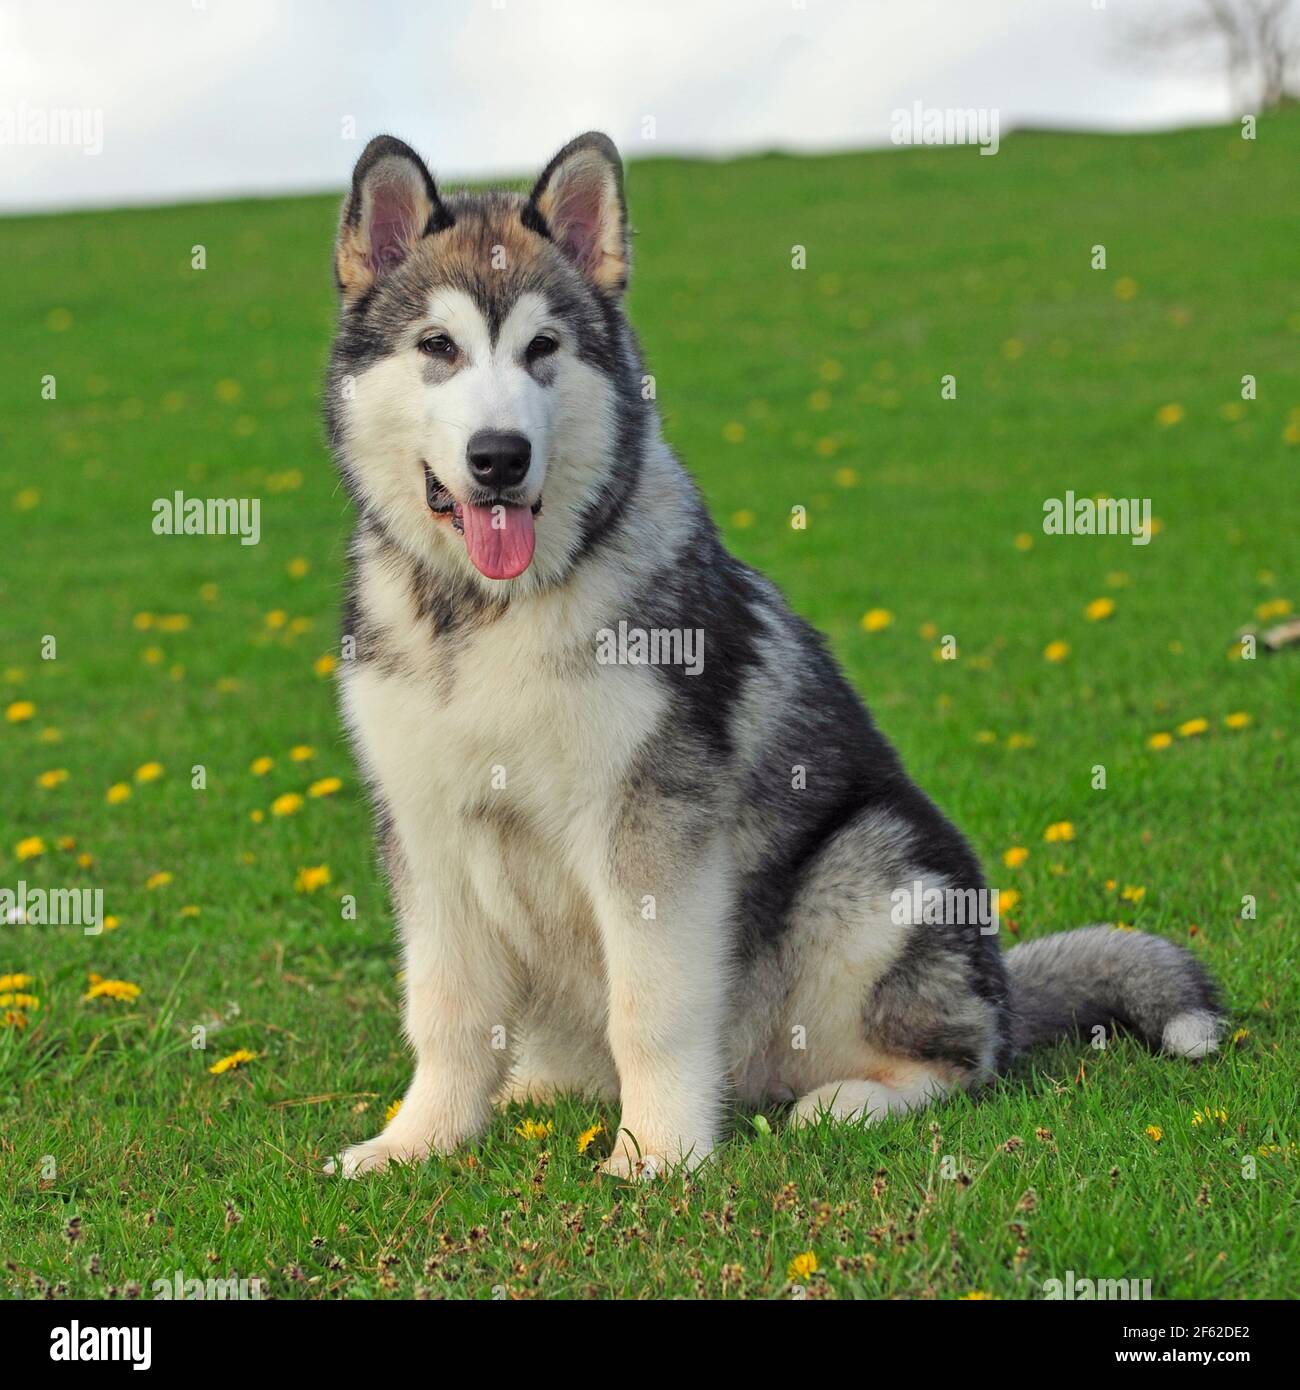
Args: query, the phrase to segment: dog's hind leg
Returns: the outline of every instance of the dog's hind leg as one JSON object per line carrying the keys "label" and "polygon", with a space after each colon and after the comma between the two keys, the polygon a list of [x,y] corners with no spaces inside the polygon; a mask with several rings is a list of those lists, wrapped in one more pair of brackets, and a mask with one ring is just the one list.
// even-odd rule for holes
{"label": "dog's hind leg", "polygon": [[894,1114],[919,1109],[940,1098],[952,1089],[953,1081],[924,1064],[908,1062],[880,1073],[877,1078],[868,1077],[838,1081],[822,1085],[804,1095],[796,1104],[792,1113],[792,1122],[797,1125],[815,1123],[825,1114],[845,1123],[875,1124]]}

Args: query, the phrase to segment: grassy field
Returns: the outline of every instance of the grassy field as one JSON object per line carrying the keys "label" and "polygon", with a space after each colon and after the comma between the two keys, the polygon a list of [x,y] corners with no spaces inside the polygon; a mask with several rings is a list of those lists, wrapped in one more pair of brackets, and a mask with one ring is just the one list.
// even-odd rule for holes
{"label": "grassy field", "polygon": [[[1223,983],[1237,1037],[1206,1066],[1160,1059],[1125,1039],[1037,1052],[979,1104],[963,1098],[871,1130],[787,1131],[779,1113],[736,1116],[734,1139],[696,1176],[637,1189],[594,1174],[616,1115],[582,1099],[504,1114],[474,1151],[348,1185],[320,1175],[326,1155],[374,1132],[406,1083],[391,918],[329,677],[348,512],[324,448],[317,404],[332,318],[333,197],[0,221],[8,306],[0,352],[0,886],[102,887],[114,929],[3,925],[0,999],[0,1282],[15,1291],[100,1296],[165,1278],[256,1277],[273,1297],[1039,1297],[1050,1278],[1149,1279],[1155,1297],[1288,1296],[1297,1266],[1297,651],[1242,661],[1236,635],[1300,599],[1300,304],[1293,219],[1300,119],[1291,114],[1243,142],[1235,128],[1143,137],[1014,136],[994,159],[966,149],[633,165],[628,179],[637,250],[631,299],[669,431],[742,558],[768,571],[823,631],[920,781],[972,837],[995,883],[1019,893],[1010,928],[1022,939],[1092,920],[1131,924],[1186,942]],[[262,542],[154,536],[151,503],[174,492],[262,498]],[[1043,502],[1066,492],[1152,498],[1153,542],[1043,535]],[[213,1075],[213,1063],[243,1048],[256,1059]]]}

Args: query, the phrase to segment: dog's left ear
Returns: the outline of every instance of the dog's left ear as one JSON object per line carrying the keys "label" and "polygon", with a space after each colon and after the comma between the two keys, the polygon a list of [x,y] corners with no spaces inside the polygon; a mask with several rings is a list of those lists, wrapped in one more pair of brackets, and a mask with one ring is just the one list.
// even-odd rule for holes
{"label": "dog's left ear", "polygon": [[628,240],[622,164],[614,143],[601,132],[589,132],[572,140],[551,160],[539,178],[524,209],[524,223],[536,226],[536,216],[561,250],[596,288],[616,293],[626,288],[628,276]]}

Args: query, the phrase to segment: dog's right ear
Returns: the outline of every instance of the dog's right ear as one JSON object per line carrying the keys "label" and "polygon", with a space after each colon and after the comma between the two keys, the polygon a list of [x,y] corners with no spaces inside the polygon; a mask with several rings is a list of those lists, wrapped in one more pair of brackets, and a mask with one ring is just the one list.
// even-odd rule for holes
{"label": "dog's right ear", "polygon": [[352,303],[403,262],[424,236],[452,225],[454,220],[440,201],[432,176],[419,156],[403,142],[389,135],[371,139],[354,168],[351,191],[342,210],[336,246],[335,261],[336,280],[345,302]]}

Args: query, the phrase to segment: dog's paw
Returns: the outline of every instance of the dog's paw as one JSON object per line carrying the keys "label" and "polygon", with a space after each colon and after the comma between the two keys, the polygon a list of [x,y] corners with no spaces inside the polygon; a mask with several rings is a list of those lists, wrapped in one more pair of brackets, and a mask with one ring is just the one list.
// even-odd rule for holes
{"label": "dog's paw", "polygon": [[626,1181],[653,1181],[667,1172],[669,1166],[663,1156],[651,1153],[639,1154],[620,1151],[607,1158],[600,1166],[600,1171],[607,1176]]}
{"label": "dog's paw", "polygon": [[621,1131],[612,1154],[601,1164],[600,1171],[608,1176],[629,1181],[652,1181],[676,1170],[692,1171],[706,1160],[713,1148],[712,1140],[690,1141],[676,1139],[661,1143],[637,1144],[625,1131]]}
{"label": "dog's paw", "polygon": [[393,1162],[417,1163],[423,1160],[427,1151],[385,1140],[384,1136],[380,1135],[370,1141],[350,1146],[335,1158],[329,1159],[324,1166],[324,1172],[328,1175],[338,1175],[345,1179],[351,1179],[373,1172],[382,1172]]}

